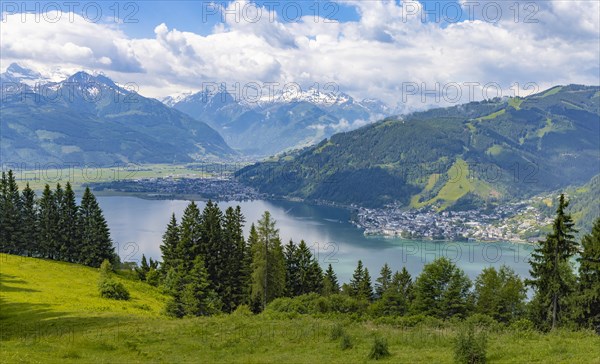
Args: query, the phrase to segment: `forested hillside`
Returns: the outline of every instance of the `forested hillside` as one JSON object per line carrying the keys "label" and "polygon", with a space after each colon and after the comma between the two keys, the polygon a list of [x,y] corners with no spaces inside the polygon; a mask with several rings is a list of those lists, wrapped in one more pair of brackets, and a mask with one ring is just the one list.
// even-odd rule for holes
{"label": "forested hillside", "polygon": [[236,176],[243,182],[256,187],[262,192],[275,195],[375,206],[395,202],[414,207],[434,205],[443,210],[459,201],[469,205],[498,202],[555,190],[570,185],[587,183],[600,169],[600,87],[570,85],[555,87],[542,93],[523,98],[496,99],[416,113],[383,121],[354,131],[335,135],[316,146],[278,160],[259,163],[239,171]]}

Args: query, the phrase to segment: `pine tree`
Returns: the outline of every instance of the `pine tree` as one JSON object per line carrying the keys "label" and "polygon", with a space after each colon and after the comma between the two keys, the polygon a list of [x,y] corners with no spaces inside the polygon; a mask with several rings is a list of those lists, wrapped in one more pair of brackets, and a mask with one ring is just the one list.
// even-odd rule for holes
{"label": "pine tree", "polygon": [[138,278],[142,281],[146,281],[146,276],[150,269],[150,264],[149,266],[146,258],[144,254],[142,256],[141,263],[139,267],[136,267],[136,273],[138,274]]}
{"label": "pine tree", "polygon": [[375,292],[376,298],[381,298],[385,292],[389,289],[392,279],[392,271],[386,262],[381,269],[380,275],[376,280],[375,288]]}
{"label": "pine tree", "polygon": [[320,293],[323,291],[324,283],[324,279],[323,272],[317,260],[313,257],[305,273],[304,279],[305,293]]}
{"label": "pine tree", "polygon": [[254,247],[252,267],[252,297],[256,300],[260,300],[262,309],[266,308],[266,304],[283,295],[285,291],[285,262],[282,245],[279,236],[279,230],[275,228],[275,222],[267,210],[258,222],[257,235],[258,239],[257,243]]}
{"label": "pine tree", "polygon": [[80,236],[80,230],[78,215],[78,207],[76,203],[75,195],[69,182],[68,181],[61,199],[58,203],[59,225],[58,229],[61,242],[60,245],[60,257],[64,260],[70,262],[77,262],[81,255]]}
{"label": "pine tree", "polygon": [[223,303],[223,309],[227,312],[232,312],[236,307],[244,302],[246,298],[246,286],[248,281],[246,275],[249,271],[245,266],[245,241],[243,235],[243,230],[244,218],[241,212],[241,208],[238,205],[236,208],[230,207],[226,210],[223,222],[222,244],[224,253],[223,257],[224,263],[222,269],[223,278],[222,283],[221,299]]}
{"label": "pine tree", "polygon": [[98,267],[105,258],[111,261],[116,261],[116,256],[112,242],[110,238],[110,233],[105,219],[95,197],[87,186],[81,201],[79,217],[79,225],[81,228],[81,255],[78,260],[83,264],[94,267]]}
{"label": "pine tree", "polygon": [[299,265],[297,251],[297,247],[291,239],[284,247],[284,257],[286,265],[286,287],[285,292],[286,296],[291,297],[297,296],[301,288],[301,278],[299,269]]}
{"label": "pine tree", "polygon": [[21,218],[21,200],[19,190],[12,170],[9,170],[6,178],[3,174],[2,191],[2,195],[3,199],[2,204],[2,226],[3,230],[1,235],[0,248],[2,252],[17,254],[21,254],[21,248],[18,243],[22,241],[21,235],[23,228]]}
{"label": "pine tree", "polygon": [[57,221],[57,226],[55,227],[55,231],[56,237],[54,246],[52,247],[53,255],[53,259],[58,260],[64,260],[62,254],[64,249],[65,243],[63,233],[63,227],[61,224],[61,218],[62,212],[61,210],[64,197],[64,191],[59,183],[57,183],[56,188],[54,192],[54,197],[53,201],[55,206],[54,205],[55,217],[55,221]]}
{"label": "pine tree", "polygon": [[258,233],[254,224],[252,222],[247,241],[245,255],[245,262],[244,267],[247,271],[246,292],[246,302],[251,308],[253,312],[260,312],[262,306],[262,302],[257,295],[253,295],[253,286],[254,288],[253,280],[255,264],[254,255],[258,253],[257,251],[259,243]]}
{"label": "pine tree", "polygon": [[22,223],[24,228],[21,237],[22,254],[32,257],[38,250],[38,238],[39,234],[38,229],[39,228],[38,221],[38,206],[36,201],[35,192],[30,187],[28,182],[23,190],[21,196],[22,204],[21,202],[22,210]]}
{"label": "pine tree", "polygon": [[530,274],[532,278],[526,282],[535,289],[535,296],[533,301],[534,313],[534,320],[540,328],[545,329],[549,328],[554,329],[562,319],[563,312],[567,311],[567,303],[574,290],[574,286],[570,283],[573,279],[572,269],[568,261],[577,251],[578,247],[573,235],[576,231],[571,216],[565,212],[569,204],[562,193],[561,195],[553,224],[553,230],[544,241],[540,241],[532,254],[530,261],[531,267]]}
{"label": "pine tree", "polygon": [[364,268],[361,260],[359,260],[350,283],[351,292],[352,296],[357,298],[364,299],[369,301],[373,299],[373,291],[371,283],[371,278],[367,268]]}
{"label": "pine tree", "polygon": [[6,206],[7,184],[6,172],[2,171],[0,182],[0,252],[5,252],[7,248],[7,221],[5,221],[6,217],[5,210]]}
{"label": "pine tree", "polygon": [[197,205],[193,201],[188,204],[185,210],[182,218],[179,230],[179,235],[180,239],[176,251],[176,260],[180,266],[181,265],[184,272],[188,272],[191,268],[191,264],[200,253],[201,228],[200,230],[201,219],[200,212]]}
{"label": "pine tree", "polygon": [[408,311],[412,298],[412,278],[404,266],[401,272],[396,271],[393,275],[387,289],[383,291],[383,293],[379,301],[374,304],[375,310],[379,315],[404,315]]}
{"label": "pine tree", "polygon": [[580,264],[579,269],[579,274],[578,293],[576,299],[576,305],[577,311],[576,316],[577,320],[581,326],[594,328],[600,333],[600,217],[594,223],[591,233],[584,236],[582,240],[582,249],[580,257],[578,260]]}
{"label": "pine tree", "polygon": [[226,252],[223,243],[223,231],[222,227],[223,215],[218,205],[209,200],[204,209],[201,218],[200,229],[201,233],[200,237],[199,254],[203,256],[205,265],[212,288],[221,298],[225,295],[226,287],[224,283],[226,276],[226,255],[232,252]]}
{"label": "pine tree", "polygon": [[357,264],[357,266],[354,272],[351,280],[349,284],[350,288],[350,292],[353,297],[359,297],[359,291],[361,283],[364,278],[364,269],[363,264],[361,260],[359,260]]}
{"label": "pine tree", "polygon": [[323,294],[325,295],[338,294],[340,291],[340,287],[338,282],[337,277],[333,269],[331,264],[329,264],[324,276],[323,285]]}
{"label": "pine tree", "polygon": [[167,228],[162,238],[162,243],[163,243],[160,247],[162,255],[162,260],[161,271],[163,275],[166,275],[170,268],[175,267],[181,262],[177,262],[177,248],[180,238],[179,233],[179,229],[176,218],[174,213],[173,213],[170,221],[167,226]]}
{"label": "pine tree", "polygon": [[359,289],[358,296],[364,298],[368,301],[372,301],[373,299],[373,290],[371,280],[371,278],[368,270],[365,266],[363,279],[360,284]]}
{"label": "pine tree", "polygon": [[39,220],[38,255],[43,258],[47,258],[54,259],[55,255],[55,248],[57,244],[57,238],[58,214],[56,210],[55,196],[54,195],[48,184],[46,184],[39,202]]}
{"label": "pine tree", "polygon": [[206,269],[201,254],[194,259],[191,270],[184,278],[185,284],[181,293],[181,301],[184,314],[188,316],[206,316],[219,312],[220,305],[217,294],[210,288],[211,285],[208,278],[208,273]]}

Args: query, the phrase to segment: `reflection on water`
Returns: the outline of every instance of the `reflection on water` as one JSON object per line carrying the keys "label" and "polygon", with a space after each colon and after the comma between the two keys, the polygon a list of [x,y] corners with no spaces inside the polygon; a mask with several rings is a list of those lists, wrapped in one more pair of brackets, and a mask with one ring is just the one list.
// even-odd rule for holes
{"label": "reflection on water", "polygon": [[[519,244],[502,243],[446,242],[424,241],[377,237],[365,237],[362,232],[349,222],[350,211],[326,206],[318,206],[295,202],[281,201],[247,201],[223,203],[219,204],[222,209],[239,204],[246,219],[245,233],[248,234],[250,224],[257,221],[265,210],[270,211],[276,221],[284,244],[291,239],[298,243],[303,238],[317,255],[322,266],[331,264],[342,282],[348,282],[357,263],[360,258],[369,270],[373,280],[377,277],[381,266],[386,262],[396,271],[406,266],[411,274],[418,275],[424,264],[430,262],[437,257],[445,256],[454,261],[473,279],[484,267],[491,266],[510,265],[521,277],[528,277],[529,266],[527,260],[532,250],[531,246]],[[109,225],[112,237],[117,245],[118,252],[123,260],[140,260],[142,254],[159,260],[161,239],[171,214],[175,212],[178,222],[188,202],[181,200],[149,200],[133,197],[116,197],[100,196],[98,199]],[[204,202],[198,201],[200,208],[204,207]]]}

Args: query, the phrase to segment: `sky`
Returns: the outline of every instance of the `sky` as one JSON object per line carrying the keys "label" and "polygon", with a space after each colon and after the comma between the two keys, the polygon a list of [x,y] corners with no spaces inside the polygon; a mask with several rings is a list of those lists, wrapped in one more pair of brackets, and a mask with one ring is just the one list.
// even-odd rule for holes
{"label": "sky", "polygon": [[358,99],[375,98],[402,109],[421,109],[432,105],[459,103],[497,96],[526,96],[558,84],[600,84],[600,1],[492,1],[488,0],[406,1],[365,0],[360,1],[312,0],[242,1],[46,2],[1,1],[0,46],[0,69],[4,70],[13,62],[56,77],[80,70],[105,74],[120,83],[136,83],[141,95],[159,98],[169,95],[200,90],[217,84],[242,97],[249,87],[262,93],[283,89],[292,84],[302,90],[313,89],[347,93]]}

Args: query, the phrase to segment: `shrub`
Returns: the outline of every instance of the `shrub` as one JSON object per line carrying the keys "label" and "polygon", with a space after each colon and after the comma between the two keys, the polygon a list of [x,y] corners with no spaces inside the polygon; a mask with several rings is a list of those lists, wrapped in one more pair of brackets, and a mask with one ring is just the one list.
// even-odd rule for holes
{"label": "shrub", "polygon": [[511,330],[519,332],[531,332],[535,330],[535,326],[534,326],[533,322],[528,319],[520,319],[511,323],[509,327]]}
{"label": "shrub", "polygon": [[252,316],[253,314],[254,313],[250,310],[249,306],[242,304],[236,308],[232,314],[232,315],[237,316],[244,316],[242,317]]}
{"label": "shrub", "polygon": [[388,349],[388,344],[386,339],[384,338],[379,337],[375,337],[368,358],[371,359],[377,360],[385,358],[391,355]]}
{"label": "shrub", "polygon": [[465,321],[466,324],[480,328],[490,329],[494,329],[498,327],[499,323],[495,319],[490,316],[483,314],[476,313],[468,317]]}
{"label": "shrub", "polygon": [[114,280],[110,278],[106,278],[100,285],[100,295],[105,298],[120,300],[129,300],[130,296],[129,292],[127,290],[123,284]]}
{"label": "shrub", "polygon": [[123,300],[129,300],[130,294],[122,283],[118,282],[111,278],[112,267],[109,261],[106,258],[102,263],[100,267],[100,275],[98,285],[99,292],[101,297],[112,299]]}
{"label": "shrub", "polygon": [[465,330],[460,331],[455,341],[455,362],[462,364],[481,364],[486,363],[486,357],[487,337],[484,332],[477,333],[473,325],[468,325]]}
{"label": "shrub", "polygon": [[354,346],[353,345],[351,338],[348,334],[344,332],[341,337],[340,346],[341,349],[344,350],[350,349]]}
{"label": "shrub", "polygon": [[332,340],[336,340],[343,336],[345,333],[345,331],[342,325],[338,323],[336,323],[331,327],[330,338]]}

